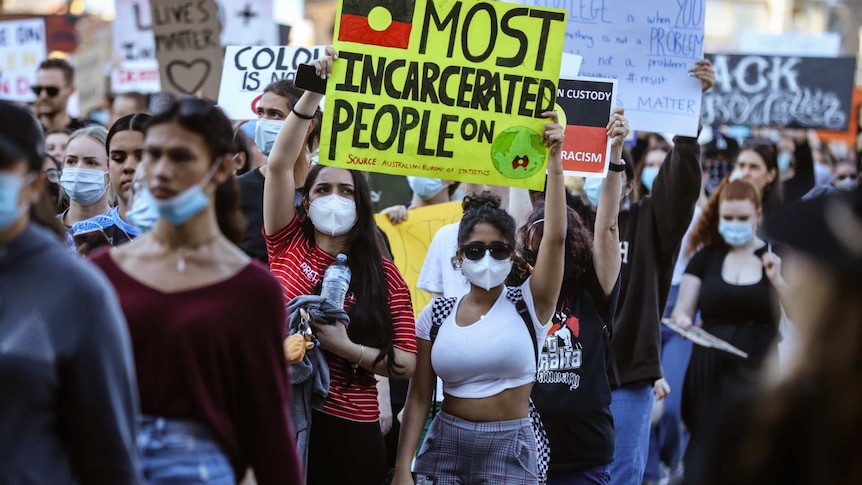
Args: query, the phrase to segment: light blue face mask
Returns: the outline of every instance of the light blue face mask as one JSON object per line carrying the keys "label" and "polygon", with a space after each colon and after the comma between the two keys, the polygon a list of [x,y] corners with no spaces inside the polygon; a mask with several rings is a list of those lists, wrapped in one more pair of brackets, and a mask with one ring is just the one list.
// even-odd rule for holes
{"label": "light blue face mask", "polygon": [[660,167],[644,167],[641,173],[641,181],[646,188],[651,192],[653,187],[654,182],[659,172]]}
{"label": "light blue face mask", "polygon": [[718,232],[729,246],[741,246],[746,244],[752,240],[754,236],[754,230],[752,224],[746,221],[730,221],[722,219],[719,223]]}
{"label": "light blue face mask", "polygon": [[428,200],[434,197],[443,189],[443,185],[441,179],[419,177],[411,176],[407,176],[408,185],[409,185],[413,193],[423,200]]}
{"label": "light blue face mask", "polygon": [[777,157],[777,165],[781,173],[787,172],[790,168],[791,162],[791,154],[787,152],[780,152]]}
{"label": "light blue face mask", "polygon": [[14,224],[20,216],[22,211],[18,203],[18,200],[21,189],[26,183],[21,177],[12,174],[0,173],[0,231],[5,230]]}
{"label": "light blue face mask", "polygon": [[588,199],[593,207],[597,207],[599,202],[600,194],[604,179],[596,178],[586,178],[584,184],[583,190]]}
{"label": "light blue face mask", "polygon": [[151,230],[159,217],[159,212],[156,206],[155,199],[146,187],[144,186],[133,202],[131,207],[126,214],[126,219],[133,225],[140,229],[141,233],[145,233]]}
{"label": "light blue face mask", "polygon": [[204,177],[201,182],[193,185],[181,193],[169,199],[159,199],[154,197],[153,200],[160,217],[175,226],[181,225],[208,207],[210,202],[203,190],[203,186],[208,182],[221,162],[220,157],[213,165]]}
{"label": "light blue face mask", "polygon": [[268,156],[271,152],[275,140],[280,130],[284,123],[284,120],[271,120],[259,118],[256,122],[254,137],[255,144],[262,153]]}

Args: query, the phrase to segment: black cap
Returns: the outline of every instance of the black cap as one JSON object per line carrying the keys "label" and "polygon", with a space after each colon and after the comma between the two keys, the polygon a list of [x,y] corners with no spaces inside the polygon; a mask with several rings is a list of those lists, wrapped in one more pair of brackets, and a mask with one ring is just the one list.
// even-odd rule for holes
{"label": "black cap", "polygon": [[32,164],[41,163],[44,158],[44,149],[45,143],[43,131],[41,126],[32,113],[25,108],[6,101],[0,101],[0,156],[8,161],[21,160],[26,160]]}
{"label": "black cap", "polygon": [[831,194],[800,202],[780,210],[765,221],[764,229],[769,239],[786,244],[792,248],[830,266],[835,272],[857,274],[862,270],[862,186],[848,193]]}

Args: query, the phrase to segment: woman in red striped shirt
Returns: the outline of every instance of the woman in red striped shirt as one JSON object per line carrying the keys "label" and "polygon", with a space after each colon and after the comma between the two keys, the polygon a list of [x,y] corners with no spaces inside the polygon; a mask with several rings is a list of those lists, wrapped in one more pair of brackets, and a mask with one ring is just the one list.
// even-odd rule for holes
{"label": "woman in red striped shirt", "polygon": [[[344,304],[351,321],[348,328],[343,325],[315,325],[315,335],[320,340],[331,374],[329,391],[322,410],[313,411],[308,450],[307,480],[310,485],[342,483],[379,485],[386,472],[385,446],[378,422],[379,416],[375,374],[408,379],[414,371],[416,349],[413,311],[407,286],[394,264],[383,258],[368,185],[361,172],[317,165],[309,171],[303,191],[302,206],[308,217],[299,217],[292,197],[295,187],[293,165],[305,143],[305,137],[322,95],[307,91],[293,107],[277,137],[269,157],[264,192],[264,229],[271,270],[281,283],[286,303],[298,296],[313,294],[325,271],[339,253],[346,253],[353,277]],[[330,73],[332,57],[315,62],[319,74]]]}

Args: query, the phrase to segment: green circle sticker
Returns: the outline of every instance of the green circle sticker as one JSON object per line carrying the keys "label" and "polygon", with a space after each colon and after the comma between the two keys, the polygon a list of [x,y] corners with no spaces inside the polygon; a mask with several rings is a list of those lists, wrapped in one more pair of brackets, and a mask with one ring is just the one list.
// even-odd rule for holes
{"label": "green circle sticker", "polygon": [[545,164],[548,151],[543,143],[540,135],[530,128],[524,127],[510,127],[498,134],[493,141],[491,149],[491,156],[497,171],[508,178],[517,179],[524,179],[536,174]]}

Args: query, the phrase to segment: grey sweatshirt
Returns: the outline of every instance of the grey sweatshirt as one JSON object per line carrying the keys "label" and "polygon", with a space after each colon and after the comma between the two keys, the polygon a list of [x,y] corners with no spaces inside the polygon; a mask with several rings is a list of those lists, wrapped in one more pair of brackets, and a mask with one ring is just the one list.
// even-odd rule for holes
{"label": "grey sweatshirt", "polygon": [[0,249],[0,483],[67,484],[143,484],[135,437],[135,418],[139,408],[128,330],[116,296],[104,276],[65,248],[58,239],[39,226],[30,224],[21,235]]}

